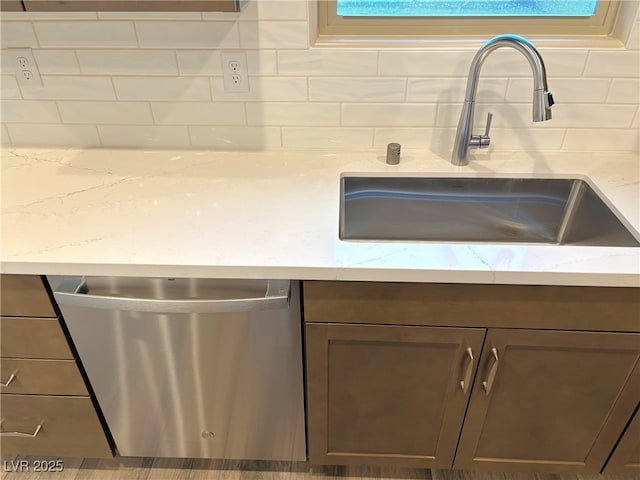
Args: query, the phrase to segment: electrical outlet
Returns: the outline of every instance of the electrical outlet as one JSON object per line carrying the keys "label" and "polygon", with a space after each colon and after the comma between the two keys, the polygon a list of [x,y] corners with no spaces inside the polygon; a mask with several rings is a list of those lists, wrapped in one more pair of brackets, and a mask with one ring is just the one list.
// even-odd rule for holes
{"label": "electrical outlet", "polygon": [[239,51],[233,52],[222,52],[221,57],[224,86],[225,92],[232,93],[236,93],[249,92],[249,82],[247,61],[245,52]]}
{"label": "electrical outlet", "polygon": [[42,81],[38,67],[32,52],[31,48],[9,48],[8,52],[14,64],[17,82],[20,86],[39,87],[43,86]]}

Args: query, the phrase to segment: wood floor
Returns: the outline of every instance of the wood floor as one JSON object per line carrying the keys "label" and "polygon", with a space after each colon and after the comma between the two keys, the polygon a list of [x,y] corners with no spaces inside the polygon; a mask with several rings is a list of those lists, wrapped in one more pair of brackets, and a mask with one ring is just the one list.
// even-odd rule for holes
{"label": "wood floor", "polygon": [[[52,460],[61,460],[65,468],[60,472],[34,472],[34,461],[43,459],[32,457],[17,457],[2,460],[2,480],[254,480],[374,480],[382,478],[393,480],[629,480],[636,477],[585,475],[526,474],[518,473],[484,473],[461,471],[414,469],[387,469],[360,467],[313,467],[303,463],[247,461],[230,461],[183,459],[121,458],[106,460],[68,458],[62,459],[52,458]],[[29,466],[29,471],[14,471],[12,467],[21,465],[19,460],[27,461],[21,464]]]}

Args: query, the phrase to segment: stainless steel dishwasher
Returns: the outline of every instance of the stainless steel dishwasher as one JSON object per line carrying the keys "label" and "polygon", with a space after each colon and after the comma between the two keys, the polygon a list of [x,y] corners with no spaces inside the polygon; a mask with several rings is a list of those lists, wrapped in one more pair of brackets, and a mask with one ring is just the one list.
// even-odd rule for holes
{"label": "stainless steel dishwasher", "polygon": [[299,283],[286,281],[105,277],[64,277],[52,283],[56,299],[120,454],[126,456],[292,460],[306,460],[299,292]]}

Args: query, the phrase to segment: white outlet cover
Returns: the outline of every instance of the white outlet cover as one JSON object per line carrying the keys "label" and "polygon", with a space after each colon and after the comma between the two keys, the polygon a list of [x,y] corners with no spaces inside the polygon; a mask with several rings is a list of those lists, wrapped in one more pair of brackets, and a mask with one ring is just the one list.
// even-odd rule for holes
{"label": "white outlet cover", "polygon": [[7,52],[11,59],[13,64],[17,82],[20,86],[29,87],[43,87],[41,76],[31,48],[9,48]]}
{"label": "white outlet cover", "polygon": [[244,93],[249,92],[249,81],[247,59],[245,51],[228,51],[221,53],[221,62],[224,84],[224,91],[228,93]]}

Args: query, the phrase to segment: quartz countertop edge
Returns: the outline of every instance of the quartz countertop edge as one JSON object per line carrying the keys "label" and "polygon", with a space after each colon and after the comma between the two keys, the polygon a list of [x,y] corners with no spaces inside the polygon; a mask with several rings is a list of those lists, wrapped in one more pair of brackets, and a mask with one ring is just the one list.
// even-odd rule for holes
{"label": "quartz countertop edge", "polygon": [[640,159],[637,153],[603,152],[475,152],[468,167],[451,166],[446,152],[404,149],[400,166],[385,165],[383,149],[352,151],[301,150],[236,151],[45,148],[3,148],[1,152],[1,220],[0,269],[2,273],[21,274],[300,279],[411,282],[618,286],[640,287],[640,248],[505,244],[378,242],[341,241],[338,236],[339,180],[342,174],[440,176],[569,177],[587,178],[636,234],[640,229]]}

